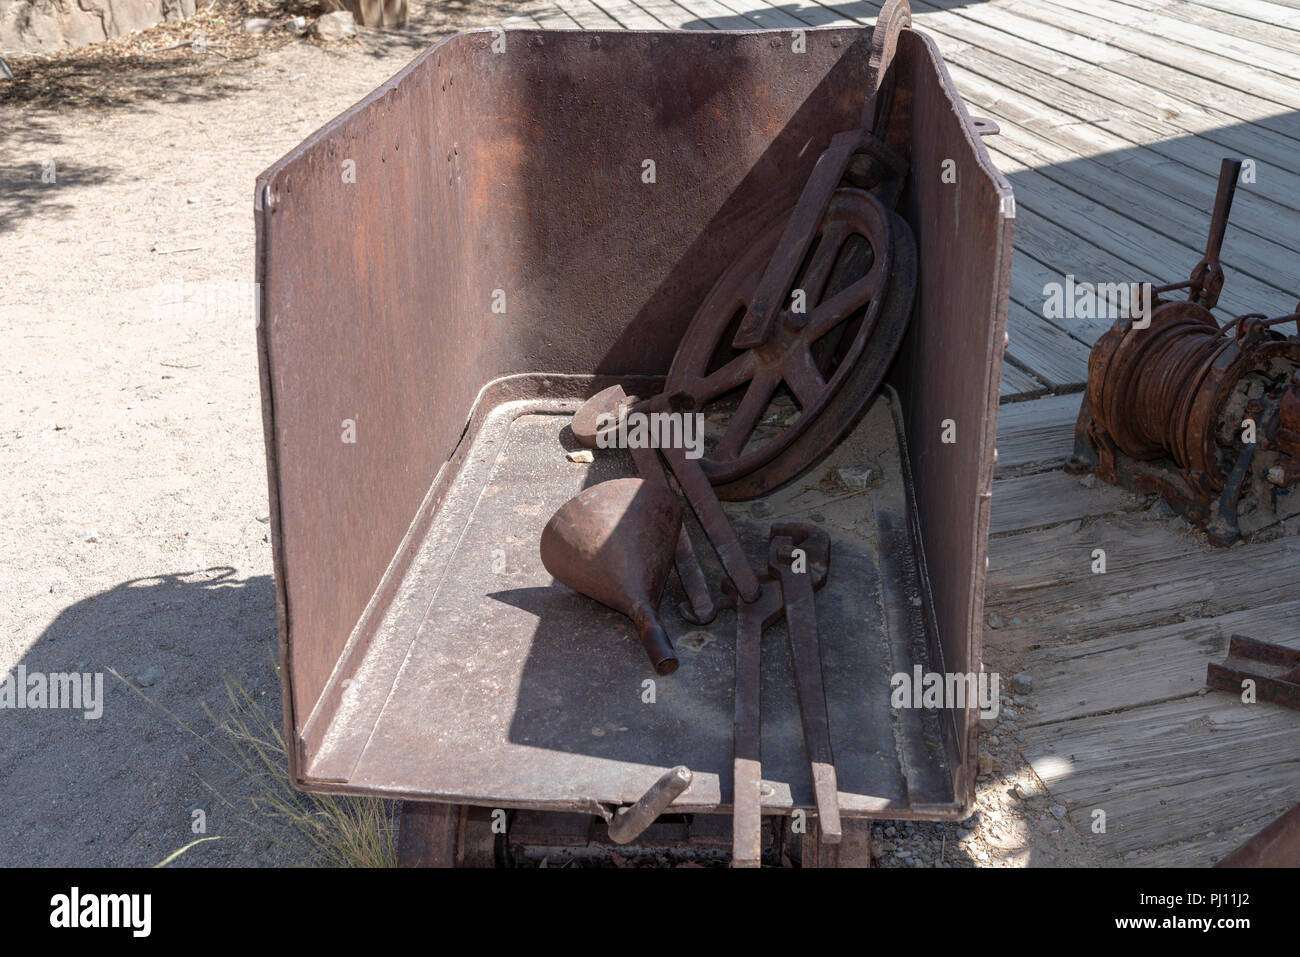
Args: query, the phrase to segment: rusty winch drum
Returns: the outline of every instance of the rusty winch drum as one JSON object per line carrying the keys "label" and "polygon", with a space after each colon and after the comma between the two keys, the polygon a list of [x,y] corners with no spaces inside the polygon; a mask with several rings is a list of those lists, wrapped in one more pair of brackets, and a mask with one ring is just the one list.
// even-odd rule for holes
{"label": "rusty winch drum", "polygon": [[[1087,388],[1077,427],[1075,454],[1066,467],[1075,472],[1092,470],[1104,480],[1140,492],[1157,492],[1180,514],[1205,528],[1212,542],[1224,545],[1300,514],[1300,495],[1290,494],[1300,478],[1300,332],[1288,337],[1280,328],[1300,320],[1300,312],[1272,317],[1249,313],[1221,325],[1211,312],[1223,286],[1223,275],[1218,260],[1241,162],[1224,160],[1206,254],[1187,281],[1145,290],[1149,310],[1122,318],[1098,340],[1090,355]],[[1186,301],[1167,301],[1161,296],[1182,287],[1190,290]]]}

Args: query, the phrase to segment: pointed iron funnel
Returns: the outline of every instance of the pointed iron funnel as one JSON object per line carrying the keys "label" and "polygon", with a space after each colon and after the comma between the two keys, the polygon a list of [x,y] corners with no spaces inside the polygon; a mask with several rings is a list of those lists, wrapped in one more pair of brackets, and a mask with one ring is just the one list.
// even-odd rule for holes
{"label": "pointed iron funnel", "polygon": [[660,676],[674,672],[679,663],[656,610],[673,559],[682,516],[681,505],[669,489],[633,477],[603,482],[585,490],[564,504],[553,516],[541,535],[540,552],[543,564],[552,576],[578,591],[628,616],[635,624],[654,669]]}

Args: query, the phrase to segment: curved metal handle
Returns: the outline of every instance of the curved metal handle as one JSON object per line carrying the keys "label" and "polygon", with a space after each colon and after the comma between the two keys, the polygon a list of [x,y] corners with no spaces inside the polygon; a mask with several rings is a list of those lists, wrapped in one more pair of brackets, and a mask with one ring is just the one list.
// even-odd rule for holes
{"label": "curved metal handle", "polygon": [[877,111],[877,102],[885,76],[893,60],[899,37],[904,29],[909,28],[912,22],[909,0],[887,0],[879,14],[872,32],[868,63],[868,91],[862,115],[862,126],[868,129],[876,129]]}

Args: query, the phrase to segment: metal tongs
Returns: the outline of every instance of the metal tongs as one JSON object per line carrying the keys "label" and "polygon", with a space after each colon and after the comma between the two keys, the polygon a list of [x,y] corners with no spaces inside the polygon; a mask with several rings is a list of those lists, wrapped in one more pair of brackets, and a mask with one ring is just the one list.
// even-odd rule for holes
{"label": "metal tongs", "polygon": [[837,845],[842,839],[836,774],[832,754],[813,591],[825,584],[829,563],[829,539],[821,529],[804,523],[779,523],[772,526],[769,548],[769,574],[762,579],[760,598],[752,604],[737,600],[733,589],[722,600],[736,605],[737,615],[734,722],[733,867],[759,867],[761,850],[761,725],[760,698],[761,640],[763,631],[784,611],[793,655],[797,692],[822,842]]}

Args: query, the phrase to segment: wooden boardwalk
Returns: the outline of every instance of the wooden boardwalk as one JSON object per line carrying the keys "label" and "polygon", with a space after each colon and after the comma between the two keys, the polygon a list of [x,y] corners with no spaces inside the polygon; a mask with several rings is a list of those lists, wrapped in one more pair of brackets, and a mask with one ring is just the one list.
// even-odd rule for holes
{"label": "wooden boardwalk", "polygon": [[[1290,313],[1300,295],[1300,0],[912,0],[914,24],[934,37],[972,114],[992,117],[1002,132],[984,141],[1016,190],[1017,225],[986,608],[1005,625],[985,632],[989,667],[1025,668],[1035,681],[1021,752],[1083,835],[1092,835],[1105,858],[1128,865],[1209,864],[1300,800],[1300,714],[1272,705],[1244,705],[1231,695],[1203,692],[1206,662],[1225,655],[1229,634],[1239,632],[1300,647],[1300,539],[1218,549],[1143,510],[1144,502],[1106,485],[1088,489],[1058,468],[1070,448],[1089,347],[1110,322],[1103,318],[1045,318],[1043,286],[1073,275],[1080,283],[1184,279],[1202,252],[1222,156],[1253,160],[1253,181],[1239,186],[1224,251],[1227,281],[1219,310],[1224,318],[1245,312]],[[527,7],[518,24],[549,29],[789,29],[874,21],[880,3],[737,0],[548,0]],[[1105,549],[1107,573],[1093,574],[1092,553]],[[1105,811],[1105,832],[1093,829],[1097,810]]]}

